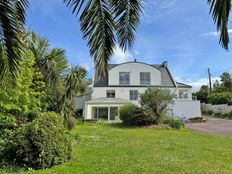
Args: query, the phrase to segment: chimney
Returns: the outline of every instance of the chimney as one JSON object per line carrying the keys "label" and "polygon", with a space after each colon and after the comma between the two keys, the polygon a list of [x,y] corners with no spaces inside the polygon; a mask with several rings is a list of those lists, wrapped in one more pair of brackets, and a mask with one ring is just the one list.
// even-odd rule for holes
{"label": "chimney", "polygon": [[167,67],[168,65],[168,61],[164,61],[163,64],[164,67]]}

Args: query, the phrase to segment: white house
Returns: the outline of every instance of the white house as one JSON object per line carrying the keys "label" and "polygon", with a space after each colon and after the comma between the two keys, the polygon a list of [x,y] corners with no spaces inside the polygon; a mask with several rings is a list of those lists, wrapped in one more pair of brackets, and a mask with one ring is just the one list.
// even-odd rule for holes
{"label": "white house", "polygon": [[82,98],[82,100],[79,100],[78,109],[83,109],[84,119],[106,119],[109,121],[119,120],[119,108],[125,104],[129,103],[133,103],[139,106],[139,94],[143,93],[149,87],[154,87],[168,89],[177,94],[177,99],[175,100],[175,104],[170,106],[167,113],[171,116],[187,117],[188,118],[197,117],[201,116],[200,103],[201,102],[192,100],[192,87],[188,85],[182,83],[176,82],[170,72],[166,61],[161,64],[148,64],[136,61],[119,64],[108,64],[108,76],[104,78],[98,77],[96,74],[94,78],[94,83],[90,93],[90,96]]}

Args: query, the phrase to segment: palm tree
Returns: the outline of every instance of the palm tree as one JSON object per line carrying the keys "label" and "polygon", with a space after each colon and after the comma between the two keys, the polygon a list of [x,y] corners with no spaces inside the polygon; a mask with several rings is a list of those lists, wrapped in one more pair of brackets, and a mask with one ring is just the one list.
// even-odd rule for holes
{"label": "palm tree", "polygon": [[222,46],[223,47],[228,50],[229,40],[228,26],[229,18],[231,10],[231,0],[208,0],[208,4],[210,5],[210,14],[211,12],[215,25],[216,23],[217,31],[219,32],[220,36],[219,42]]}
{"label": "palm tree", "polygon": [[85,92],[86,88],[86,84],[87,84],[85,80],[86,74],[87,76],[87,71],[83,68],[79,66],[73,66],[75,67],[70,67],[67,72],[68,73],[64,75],[64,79],[66,92],[66,97],[71,101],[72,101],[79,96]]}
{"label": "palm tree", "polygon": [[50,47],[48,39],[41,37],[36,33],[31,31],[28,35],[28,48],[32,53],[34,55],[36,64],[35,65],[42,73],[44,77],[46,83],[50,84],[54,88],[59,81],[59,78],[63,72],[67,69],[68,65],[67,62],[66,53],[64,49],[60,48],[54,48],[50,49]]}
{"label": "palm tree", "polygon": [[[72,12],[77,15],[81,12],[79,17],[81,26],[81,30],[85,39],[87,40],[90,51],[90,54],[93,58],[98,75],[107,75],[107,64],[113,53],[113,49],[115,46],[116,39],[118,40],[120,47],[124,50],[131,47],[133,45],[136,29],[139,23],[140,15],[142,7],[142,0],[63,0],[68,7],[72,8]],[[18,66],[22,49],[22,43],[18,37],[21,31],[23,22],[25,21],[25,12],[28,6],[28,0],[0,0],[0,30],[1,42],[4,42],[5,49],[4,49],[7,55],[7,60],[0,60],[0,66],[1,72],[6,72],[7,68],[14,76],[17,72]]]}
{"label": "palm tree", "polygon": [[64,93],[60,95],[59,96],[58,94],[53,103],[52,108],[55,112],[59,113],[64,116],[66,122],[67,121],[69,120],[67,119],[73,116],[74,116],[76,110],[76,106],[75,106],[77,98],[83,94],[85,93],[88,83],[89,82],[85,80],[87,73],[87,71],[83,68],[79,66],[75,66],[73,67],[69,67],[66,72],[63,76],[64,84]]}
{"label": "palm tree", "polygon": [[72,13],[79,15],[79,19],[83,36],[87,41],[90,50],[90,54],[94,60],[96,71],[98,74],[103,76],[107,74],[107,65],[109,60],[113,53],[113,49],[115,46],[116,38],[119,43],[120,47],[124,50],[132,46],[135,38],[135,33],[138,25],[140,21],[140,15],[142,8],[142,0],[63,0],[66,5],[72,9]]}
{"label": "palm tree", "polygon": [[0,59],[0,74],[4,76],[4,75],[8,70],[13,76],[17,76],[18,70],[18,66],[21,58],[21,54],[23,50],[22,43],[19,37],[20,34],[22,30],[24,22],[25,22],[25,14],[28,7],[28,0],[0,0],[0,42],[1,46],[0,53],[2,55],[6,55],[5,57],[1,56]]}

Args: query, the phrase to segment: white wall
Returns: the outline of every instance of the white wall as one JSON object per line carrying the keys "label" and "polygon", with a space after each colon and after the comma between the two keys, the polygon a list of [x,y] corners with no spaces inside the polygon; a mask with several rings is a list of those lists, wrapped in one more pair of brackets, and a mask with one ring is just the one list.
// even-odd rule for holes
{"label": "white wall", "polygon": [[[174,105],[170,107],[171,113],[173,113],[174,116],[185,117],[189,118],[200,117],[201,116],[201,112],[200,101],[192,101],[192,97],[191,88],[185,88],[183,89],[187,89],[189,93],[188,95],[188,99],[178,99],[176,100]],[[92,95],[92,99],[103,98],[107,97],[106,96],[106,91],[109,90],[115,90],[115,97],[127,100],[130,100],[129,96],[130,90],[138,90],[139,94],[144,93],[147,88],[145,87],[98,87],[94,87],[93,90]],[[175,93],[176,93],[177,97],[178,97],[178,90],[184,88],[166,88],[168,89]],[[91,109],[88,105],[85,109],[86,114],[87,113],[91,113]],[[139,101],[130,101],[133,103],[137,105],[139,105]],[[86,116],[89,118],[90,116],[91,115]]]}
{"label": "white wall", "polygon": [[176,101],[173,107],[173,112],[174,116],[182,117],[193,118],[197,117],[201,117],[201,112],[200,101],[183,101],[177,100],[179,101]]}
{"label": "white wall", "polygon": [[[124,99],[126,100],[130,100],[130,90],[138,90],[139,94],[140,94],[144,93],[147,88],[148,87],[94,87],[93,90],[92,95],[92,99],[101,98],[105,98],[106,96],[106,91],[109,90],[115,90],[115,97],[118,98]],[[186,88],[184,89],[188,90],[188,99],[178,99],[177,97],[177,100],[186,101],[191,101],[192,99],[192,95],[191,88]],[[175,93],[177,96],[178,98],[178,88],[166,88],[168,89]],[[137,101],[131,101],[135,104],[139,104],[139,102]],[[179,88],[182,89],[184,88]],[[162,89],[164,89],[163,87]]]}
{"label": "white wall", "polygon": [[157,85],[161,85],[161,72],[153,66],[137,62],[129,62],[131,63],[127,63],[119,65],[113,68],[109,71],[108,82],[109,80],[109,85],[119,85],[119,72],[130,72],[130,85],[140,85],[140,72],[150,72],[151,74],[151,85],[155,86]]}
{"label": "white wall", "polygon": [[211,110],[215,113],[218,112],[224,113],[228,113],[232,112],[232,107],[231,105],[223,104],[219,105],[215,105],[209,104],[201,103],[201,107],[202,111],[207,111]]}

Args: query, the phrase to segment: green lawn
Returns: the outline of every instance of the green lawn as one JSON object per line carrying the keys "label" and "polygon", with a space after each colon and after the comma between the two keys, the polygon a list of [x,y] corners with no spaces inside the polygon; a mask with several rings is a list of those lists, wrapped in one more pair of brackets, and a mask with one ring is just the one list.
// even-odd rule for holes
{"label": "green lawn", "polygon": [[[196,133],[186,130],[181,130],[181,131],[161,129],[141,128],[124,128],[117,125],[95,124],[86,123],[77,126],[72,132],[73,136],[77,138],[77,140],[73,145],[74,147],[72,160],[68,163],[53,167],[53,168],[40,171],[31,171],[27,173],[39,173],[43,174],[48,173],[52,174],[59,173],[80,174],[84,173],[93,174],[99,173],[116,174],[123,173],[140,174],[144,173],[149,174],[159,173],[164,174],[179,174],[183,173],[186,174],[190,173],[195,174],[212,174],[216,173],[221,174],[232,174],[232,138],[207,135]],[[0,170],[0,173],[13,173],[13,171],[6,171]]]}

